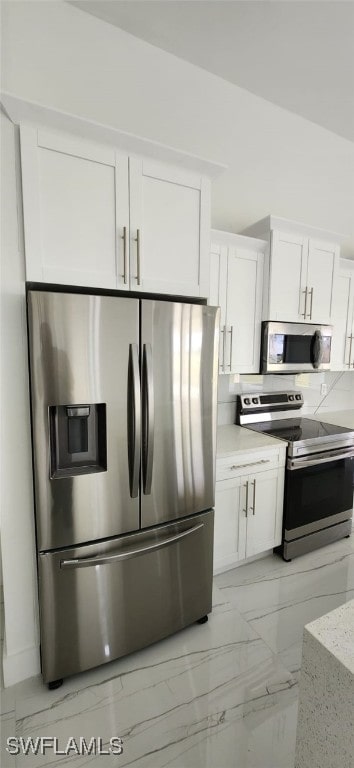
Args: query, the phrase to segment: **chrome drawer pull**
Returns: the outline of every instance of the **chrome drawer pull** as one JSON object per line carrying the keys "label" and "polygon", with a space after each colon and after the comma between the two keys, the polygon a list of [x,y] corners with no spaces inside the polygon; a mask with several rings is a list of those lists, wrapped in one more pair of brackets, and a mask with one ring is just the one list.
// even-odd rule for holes
{"label": "chrome drawer pull", "polygon": [[268,463],[270,463],[270,459],[264,460],[266,459],[261,459],[263,460],[258,460],[258,461],[240,465],[232,465],[229,469],[229,471],[232,471],[241,469],[253,466],[260,465]]}

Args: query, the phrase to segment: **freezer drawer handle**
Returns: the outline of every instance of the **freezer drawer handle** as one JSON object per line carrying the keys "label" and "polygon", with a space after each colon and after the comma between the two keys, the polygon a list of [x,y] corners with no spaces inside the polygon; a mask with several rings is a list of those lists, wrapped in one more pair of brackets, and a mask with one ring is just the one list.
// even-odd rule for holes
{"label": "freezer drawer handle", "polygon": [[109,555],[97,556],[79,559],[60,560],[60,569],[69,568],[77,568],[108,564],[134,558],[160,549],[176,542],[200,530],[204,527],[204,523],[200,523],[192,528],[186,530],[172,536],[170,536],[153,544],[123,552]]}

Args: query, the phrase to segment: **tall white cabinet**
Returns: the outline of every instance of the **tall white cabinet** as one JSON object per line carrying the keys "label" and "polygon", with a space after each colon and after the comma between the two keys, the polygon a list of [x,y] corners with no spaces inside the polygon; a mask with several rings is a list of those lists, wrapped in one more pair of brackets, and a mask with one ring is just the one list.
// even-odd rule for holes
{"label": "tall white cabinet", "polygon": [[102,146],[71,135],[25,125],[21,129],[21,152],[27,280],[125,290],[207,297],[209,289],[210,180],[197,173],[142,157],[131,157],[112,146]]}
{"label": "tall white cabinet", "polygon": [[269,260],[267,264],[264,297],[264,319],[278,321],[317,323],[322,324],[332,324],[333,318],[334,297],[333,292],[339,265],[340,244],[341,236],[274,216],[269,216],[244,230],[245,235],[266,238],[270,245]]}
{"label": "tall white cabinet", "polygon": [[210,282],[209,303],[221,306],[220,332],[219,373],[256,373],[259,369],[264,258],[268,243],[264,241],[215,230],[211,231]]}
{"label": "tall white cabinet", "polygon": [[333,331],[331,355],[331,370],[350,370],[354,372],[354,260],[341,259],[339,271],[334,289]]}

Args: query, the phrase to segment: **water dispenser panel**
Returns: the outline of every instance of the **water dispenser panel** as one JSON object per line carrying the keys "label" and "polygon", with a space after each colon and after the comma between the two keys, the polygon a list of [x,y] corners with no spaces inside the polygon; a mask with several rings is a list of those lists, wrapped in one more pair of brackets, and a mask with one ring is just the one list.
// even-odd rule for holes
{"label": "water dispenser panel", "polygon": [[106,410],[106,405],[101,403],[80,405],[74,404],[49,406],[51,461],[51,479],[107,470]]}

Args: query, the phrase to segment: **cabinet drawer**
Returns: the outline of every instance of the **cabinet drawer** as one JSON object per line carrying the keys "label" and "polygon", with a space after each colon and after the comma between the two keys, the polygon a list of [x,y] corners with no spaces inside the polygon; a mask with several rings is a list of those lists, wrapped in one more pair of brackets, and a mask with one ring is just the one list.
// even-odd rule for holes
{"label": "cabinet drawer", "polygon": [[262,451],[239,455],[239,454],[225,458],[217,458],[216,465],[216,481],[224,480],[250,473],[253,474],[282,466],[285,464],[285,450],[276,448],[267,452]]}

